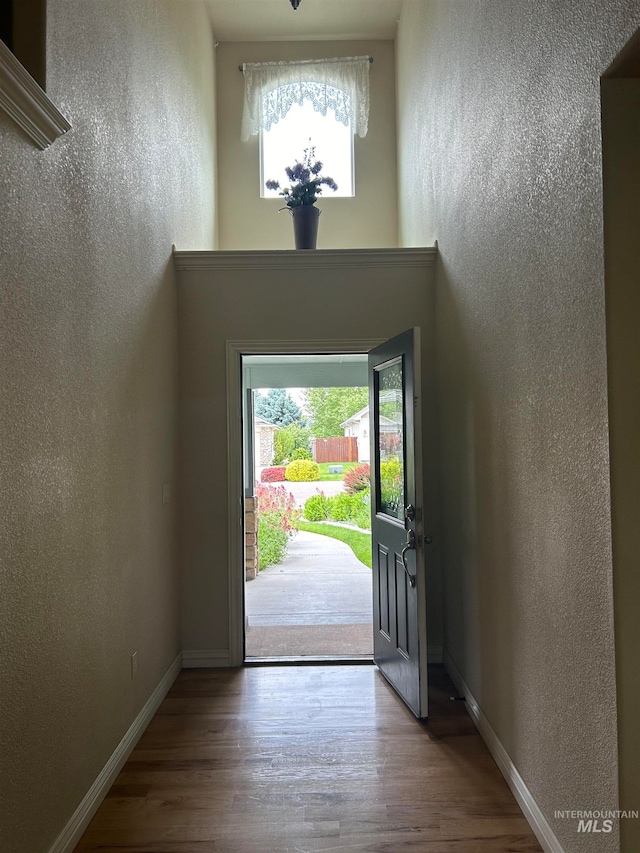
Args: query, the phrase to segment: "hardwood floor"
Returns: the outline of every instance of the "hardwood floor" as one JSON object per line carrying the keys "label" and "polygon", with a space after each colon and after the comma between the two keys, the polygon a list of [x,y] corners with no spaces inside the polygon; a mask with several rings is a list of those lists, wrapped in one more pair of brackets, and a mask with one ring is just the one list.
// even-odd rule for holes
{"label": "hardwood floor", "polygon": [[442,667],[430,669],[430,719],[422,724],[412,716],[373,666],[289,666],[183,671],[138,744],[80,842],[75,853],[299,853],[350,851],[359,853],[533,853],[541,849],[462,704],[448,699],[454,691]]}

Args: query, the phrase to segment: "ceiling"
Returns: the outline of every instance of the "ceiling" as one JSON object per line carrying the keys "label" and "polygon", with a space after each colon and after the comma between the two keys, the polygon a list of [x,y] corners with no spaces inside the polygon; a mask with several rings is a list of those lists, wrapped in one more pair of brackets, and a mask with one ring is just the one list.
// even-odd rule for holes
{"label": "ceiling", "polygon": [[391,40],[395,39],[397,21],[403,0],[301,0],[299,8],[294,11],[289,0],[207,0],[215,37],[220,42],[384,39]]}
{"label": "ceiling", "polygon": [[242,359],[245,388],[297,388],[320,387],[366,387],[368,383],[367,367],[368,359],[367,354],[345,353],[338,353],[330,355],[318,354],[275,355],[245,355]]}

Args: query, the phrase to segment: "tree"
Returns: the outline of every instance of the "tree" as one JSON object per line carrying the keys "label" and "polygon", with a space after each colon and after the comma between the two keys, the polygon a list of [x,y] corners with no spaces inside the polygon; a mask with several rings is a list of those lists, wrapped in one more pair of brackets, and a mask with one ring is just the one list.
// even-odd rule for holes
{"label": "tree", "polygon": [[276,432],[274,438],[274,454],[273,465],[280,465],[284,460],[291,460],[293,454],[296,449],[300,449],[310,452],[310,431],[298,423],[291,423]]}
{"label": "tree", "polygon": [[254,401],[254,413],[259,417],[278,426],[285,426],[291,423],[300,423],[302,419],[302,414],[300,409],[287,393],[286,389],[278,388],[269,390],[266,397],[256,391]]}
{"label": "tree", "polygon": [[344,431],[340,425],[349,418],[368,404],[368,389],[364,387],[341,387],[339,388],[311,388],[305,390],[305,404],[310,414],[310,425],[312,433],[318,438],[343,435]]}

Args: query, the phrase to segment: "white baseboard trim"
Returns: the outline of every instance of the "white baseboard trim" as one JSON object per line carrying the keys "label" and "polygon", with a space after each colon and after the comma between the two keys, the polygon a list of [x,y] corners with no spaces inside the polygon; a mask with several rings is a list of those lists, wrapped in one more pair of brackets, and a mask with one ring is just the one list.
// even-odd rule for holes
{"label": "white baseboard trim", "polygon": [[84,832],[112,785],[121,769],[182,669],[182,655],[179,653],[146,702],[63,830],[50,849],[48,853],[72,853]]}
{"label": "white baseboard trim", "polygon": [[555,835],[544,815],[525,783],[493,728],[469,688],[446,648],[443,651],[444,665],[459,694],[465,697],[468,711],[513,794],[545,853],[564,853],[564,849]]}
{"label": "white baseboard trim", "polygon": [[214,668],[231,667],[229,649],[203,649],[201,650],[183,650],[182,655],[182,662],[183,668]]}

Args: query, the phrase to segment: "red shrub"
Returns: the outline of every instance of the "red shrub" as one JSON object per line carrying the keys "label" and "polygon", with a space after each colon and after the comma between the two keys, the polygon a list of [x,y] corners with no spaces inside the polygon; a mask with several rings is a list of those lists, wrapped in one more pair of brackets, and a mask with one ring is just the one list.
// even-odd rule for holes
{"label": "red shrub", "polygon": [[370,488],[370,467],[368,463],[364,463],[353,468],[346,472],[344,479],[344,485],[345,491],[352,494]]}
{"label": "red shrub", "polygon": [[285,466],[277,466],[266,468],[261,472],[261,482],[280,482],[285,480]]}

